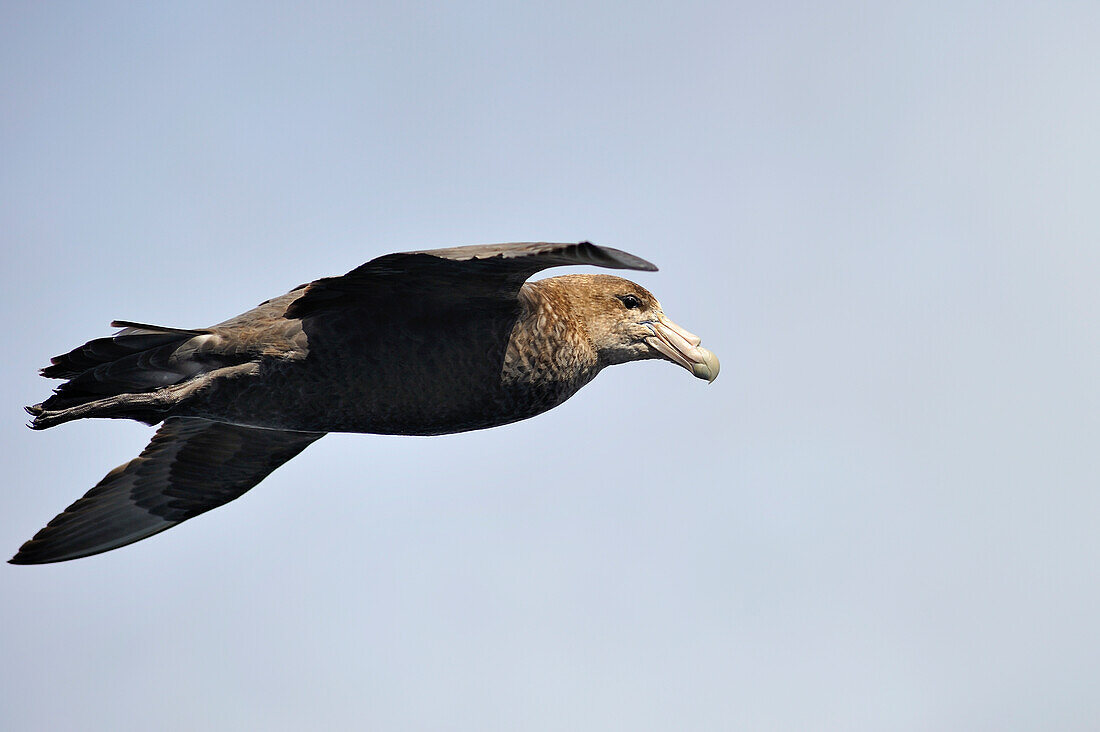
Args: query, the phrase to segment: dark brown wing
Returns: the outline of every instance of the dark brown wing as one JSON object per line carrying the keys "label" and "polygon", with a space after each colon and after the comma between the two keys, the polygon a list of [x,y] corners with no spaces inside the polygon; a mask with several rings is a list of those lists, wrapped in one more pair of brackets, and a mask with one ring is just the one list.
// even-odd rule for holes
{"label": "dark brown wing", "polygon": [[429,301],[431,309],[470,305],[501,305],[503,301],[514,301],[522,284],[532,275],[551,266],[588,265],[610,268],[655,271],[656,266],[638,257],[616,249],[581,242],[577,243],[514,243],[470,246],[391,254],[374,259],[342,276],[322,279],[309,284],[304,294],[292,304],[286,313],[286,317],[305,317],[320,310],[362,305],[398,302],[416,308],[419,302]]}
{"label": "dark brown wing", "polygon": [[[589,242],[568,243],[526,242],[467,246],[418,251],[405,254],[425,254],[440,258],[457,261],[485,260],[496,261],[499,270],[524,273],[524,279],[543,269],[556,266],[589,265],[617,269],[631,269],[656,272],[657,266],[632,254],[613,248],[594,245]],[[383,256],[374,262],[387,259]]]}
{"label": "dark brown wing", "polygon": [[102,481],[24,544],[10,562],[16,564],[37,564],[63,561],[100,553],[141,540],[235,499],[324,434],[255,429],[191,418],[168,418],[139,457],[111,471]]}

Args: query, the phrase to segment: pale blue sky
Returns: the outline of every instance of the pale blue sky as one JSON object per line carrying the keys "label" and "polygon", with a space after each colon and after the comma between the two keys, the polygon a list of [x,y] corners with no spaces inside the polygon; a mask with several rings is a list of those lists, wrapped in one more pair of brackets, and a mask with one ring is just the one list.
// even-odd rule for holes
{"label": "pale blue sky", "polygon": [[122,318],[193,328],[217,322],[312,278],[341,273],[384,252],[496,241],[590,239],[654,260],[662,271],[634,276],[723,359],[723,375],[710,387],[668,363],[614,367],[558,410],[507,428],[435,439],[330,435],[236,502],[131,548],[57,566],[0,568],[0,725],[7,729],[764,730],[1093,730],[1100,715],[1100,347],[1100,4],[1082,3],[308,3],[3,3],[0,7],[0,305],[7,327],[0,426],[8,481],[0,499],[0,549],[8,553],[150,438],[140,424],[89,421],[32,434],[20,409],[49,392],[35,369]]}

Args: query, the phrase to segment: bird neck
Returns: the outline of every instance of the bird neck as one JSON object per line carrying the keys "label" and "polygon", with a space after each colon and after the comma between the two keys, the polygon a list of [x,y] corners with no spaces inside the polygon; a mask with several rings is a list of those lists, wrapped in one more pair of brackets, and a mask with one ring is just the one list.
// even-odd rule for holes
{"label": "bird neck", "polygon": [[566,292],[554,286],[552,280],[525,283],[519,294],[521,309],[509,341],[502,370],[502,381],[507,385],[523,385],[567,392],[562,398],[566,398],[595,377],[601,366],[597,352],[590,340],[582,319],[576,316]]}

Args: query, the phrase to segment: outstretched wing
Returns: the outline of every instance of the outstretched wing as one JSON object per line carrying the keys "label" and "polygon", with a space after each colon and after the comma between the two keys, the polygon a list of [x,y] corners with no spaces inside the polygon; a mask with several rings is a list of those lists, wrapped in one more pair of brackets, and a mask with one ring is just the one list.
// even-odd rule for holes
{"label": "outstretched wing", "polygon": [[655,271],[657,267],[644,259],[616,249],[581,242],[577,243],[515,243],[469,246],[390,254],[374,259],[342,276],[321,279],[307,285],[303,294],[287,310],[286,317],[305,317],[320,310],[386,303],[417,307],[417,303],[429,300],[432,308],[462,306],[470,303],[491,304],[514,300],[525,280],[543,269],[557,266],[588,265],[610,268]]}
{"label": "outstretched wing", "polygon": [[257,429],[191,418],[167,419],[140,456],[108,473],[103,480],[25,543],[9,562],[16,564],[37,564],[63,561],[100,553],[144,539],[237,498],[324,434]]}
{"label": "outstretched wing", "polygon": [[594,245],[589,242],[569,243],[526,242],[467,246],[426,250],[386,256],[372,261],[380,262],[392,257],[399,257],[410,254],[426,254],[434,257],[456,261],[468,261],[475,260],[495,262],[497,270],[521,273],[524,279],[543,269],[556,266],[589,265],[617,269],[631,269],[656,272],[657,267],[644,259],[617,249]]}

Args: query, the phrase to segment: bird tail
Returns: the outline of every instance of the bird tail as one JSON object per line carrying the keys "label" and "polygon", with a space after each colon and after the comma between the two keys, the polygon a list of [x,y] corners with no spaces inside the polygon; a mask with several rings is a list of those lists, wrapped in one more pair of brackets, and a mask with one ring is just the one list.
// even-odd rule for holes
{"label": "bird tail", "polygon": [[195,359],[195,348],[180,348],[193,339],[211,335],[211,331],[172,328],[124,321],[112,321],[111,326],[124,329],[112,336],[92,340],[66,353],[51,359],[51,364],[41,370],[41,376],[65,380],[47,400],[25,408],[33,418],[30,425],[33,429],[44,429],[79,418],[92,417],[130,418],[154,425],[164,418],[163,411],[151,396],[159,389],[176,384],[209,369],[207,365]]}

